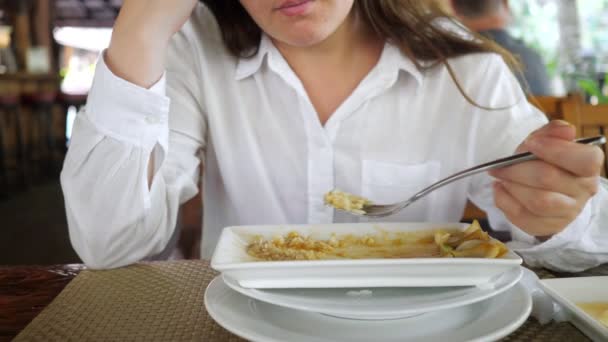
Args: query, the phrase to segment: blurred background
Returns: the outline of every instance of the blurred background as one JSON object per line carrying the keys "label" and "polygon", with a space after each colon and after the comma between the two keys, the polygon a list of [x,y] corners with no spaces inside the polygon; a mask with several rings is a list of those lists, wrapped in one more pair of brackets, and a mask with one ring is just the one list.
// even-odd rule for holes
{"label": "blurred background", "polygon": [[[95,62],[101,51],[108,46],[113,22],[123,0],[0,0],[0,264],[59,264],[80,262],[70,246],[64,211],[64,204],[58,179],[64,157],[70,142],[72,123],[79,110],[86,104],[86,96],[94,74]],[[608,69],[608,0],[514,0],[505,2],[509,9],[504,30],[511,41],[530,49],[543,62],[534,71],[547,76],[547,93],[541,95],[562,98],[570,94],[578,94],[590,105],[608,107],[608,85],[605,80]],[[182,225],[195,228],[182,230],[183,235],[196,234],[200,210],[185,211],[191,213],[183,218]],[[456,15],[453,0],[428,0]],[[192,243],[180,244],[181,256],[192,256]],[[471,3],[483,3],[484,1],[467,0]],[[194,208],[200,207],[200,203],[189,205]]]}

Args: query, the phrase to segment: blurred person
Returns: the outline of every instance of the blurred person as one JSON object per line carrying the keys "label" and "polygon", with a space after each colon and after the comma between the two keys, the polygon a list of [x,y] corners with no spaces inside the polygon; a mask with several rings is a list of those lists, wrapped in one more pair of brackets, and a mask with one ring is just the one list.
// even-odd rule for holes
{"label": "blurred person", "polygon": [[515,73],[524,89],[529,89],[530,95],[543,96],[548,96],[552,95],[550,82],[545,65],[540,55],[534,50],[526,45],[523,41],[516,39],[509,34],[507,27],[511,24],[512,18],[512,13],[509,6],[509,0],[451,0],[454,15],[466,26],[471,30],[479,33],[493,40],[520,59],[523,66],[523,75],[520,73]]}
{"label": "blurred person", "polygon": [[436,23],[442,14],[429,11],[419,0],[208,0],[204,1],[126,0],[116,23],[110,46],[100,59],[85,111],[76,118],[71,144],[61,176],[72,245],[89,268],[121,267],[153,256],[166,249],[175,234],[179,205],[198,195],[202,196],[203,216],[201,258],[210,259],[223,227],[236,225],[359,222],[360,218],[328,208],[323,201],[324,193],[335,188],[361,195],[379,203],[393,202],[459,170],[516,152],[531,151],[540,159],[468,178],[443,188],[384,221],[407,222],[459,222],[468,198],[488,213],[493,229],[512,232],[514,249],[531,265],[573,271],[608,262],[608,232],[601,227],[602,209],[608,207],[608,192],[597,183],[604,158],[600,148],[574,143],[575,129],[563,121],[548,122],[544,114],[528,103],[509,66],[514,60],[486,39],[472,40]]}

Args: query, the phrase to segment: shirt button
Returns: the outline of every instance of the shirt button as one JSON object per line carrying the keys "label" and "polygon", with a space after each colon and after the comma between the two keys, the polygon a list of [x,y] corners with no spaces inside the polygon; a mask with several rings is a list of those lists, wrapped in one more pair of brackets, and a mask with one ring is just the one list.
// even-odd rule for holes
{"label": "shirt button", "polygon": [[145,121],[150,124],[157,124],[161,121],[160,120],[158,117],[154,116],[146,116]]}

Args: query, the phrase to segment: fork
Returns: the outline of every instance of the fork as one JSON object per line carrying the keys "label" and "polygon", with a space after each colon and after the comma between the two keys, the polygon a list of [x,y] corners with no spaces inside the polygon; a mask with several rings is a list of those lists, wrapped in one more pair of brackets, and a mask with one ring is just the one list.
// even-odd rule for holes
{"label": "fork", "polygon": [[[430,193],[444,186],[461,179],[470,176],[483,172],[516,164],[537,159],[536,156],[529,152],[525,152],[478,165],[464,170],[447,177],[423,189],[408,199],[404,201],[392,204],[379,205],[375,204],[367,204],[362,207],[363,214],[340,209],[354,215],[372,217],[384,217],[392,215],[402,210],[418,200],[424,197]],[[603,136],[595,136],[597,137],[584,138],[576,140],[577,143],[595,145],[602,145],[606,143],[606,138]]]}

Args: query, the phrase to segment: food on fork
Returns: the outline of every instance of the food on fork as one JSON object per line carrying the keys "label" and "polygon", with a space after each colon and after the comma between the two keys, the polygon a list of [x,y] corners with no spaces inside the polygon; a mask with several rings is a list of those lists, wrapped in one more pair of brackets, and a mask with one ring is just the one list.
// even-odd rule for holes
{"label": "food on fork", "polygon": [[372,202],[365,198],[351,194],[338,190],[333,190],[329,192],[324,196],[325,204],[333,207],[339,209],[362,215],[366,212],[363,210],[364,206],[372,204]]}
{"label": "food on fork", "polygon": [[431,231],[401,232],[394,233],[382,232],[358,236],[351,234],[343,236],[332,234],[330,238],[325,240],[314,239],[310,236],[303,236],[296,232],[290,232],[284,236],[275,236],[269,240],[257,235],[247,247],[247,253],[259,261],[325,260],[346,259],[411,258],[467,257],[474,258],[500,258],[509,251],[503,243],[493,239],[485,232],[481,228],[478,222],[474,221],[467,229],[460,231],[453,229],[440,229]]}

